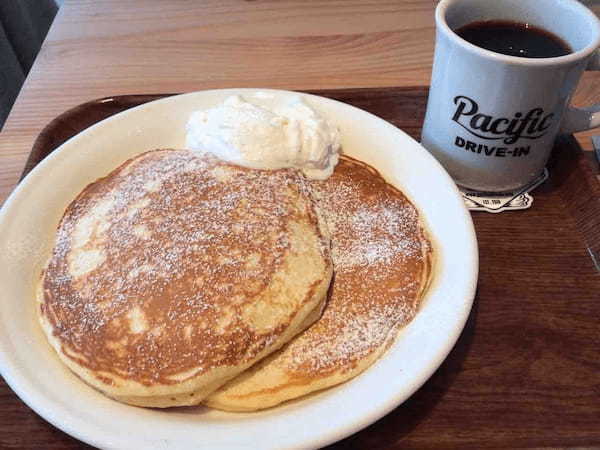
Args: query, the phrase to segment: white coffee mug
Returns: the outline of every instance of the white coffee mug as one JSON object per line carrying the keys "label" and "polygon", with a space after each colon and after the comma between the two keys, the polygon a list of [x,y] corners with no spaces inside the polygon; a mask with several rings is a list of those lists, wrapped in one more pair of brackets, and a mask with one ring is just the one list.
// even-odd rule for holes
{"label": "white coffee mug", "polygon": [[[590,10],[575,0],[441,0],[436,9],[436,44],[430,91],[421,142],[444,166],[458,184],[473,190],[499,192],[516,190],[538,178],[543,171],[558,132],[570,133],[600,126],[600,104],[583,110],[569,107],[569,101],[584,70],[600,70],[600,21]],[[548,58],[526,58],[504,55],[478,47],[461,38],[453,31],[466,24],[487,20],[504,20],[530,24],[549,31],[570,45],[572,52],[564,56]]]}

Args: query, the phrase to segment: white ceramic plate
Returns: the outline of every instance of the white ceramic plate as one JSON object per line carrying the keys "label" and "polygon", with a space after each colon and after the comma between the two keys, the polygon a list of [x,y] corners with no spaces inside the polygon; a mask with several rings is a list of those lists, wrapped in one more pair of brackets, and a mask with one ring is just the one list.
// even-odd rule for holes
{"label": "white ceramic plate", "polygon": [[[478,272],[477,244],[471,219],[452,180],[428,152],[402,131],[375,116],[346,104],[316,96],[306,95],[307,102],[340,127],[344,152],[377,168],[388,181],[403,190],[419,208],[433,237],[437,257],[433,283],[419,313],[384,357],[364,373],[351,381],[318,394],[267,411],[247,414],[226,413],[202,408],[162,410],[136,408],[110,400],[86,385],[61,364],[47,343],[36,320],[34,305],[34,286],[52,243],[54,230],[65,208],[86,185],[105,174],[133,155],[150,149],[183,146],[186,121],[191,111],[216,105],[230,94],[253,95],[257,90],[236,89],[204,91],[162,99],[121,113],[95,125],[69,140],[37,166],[9,197],[0,214],[0,370],[6,381],[25,403],[51,423],[80,440],[101,448],[183,449],[188,448],[306,448],[322,446],[345,437],[372,423],[400,404],[425,382],[444,360],[461,332],[472,305]],[[284,91],[268,91],[276,96],[292,94]]]}

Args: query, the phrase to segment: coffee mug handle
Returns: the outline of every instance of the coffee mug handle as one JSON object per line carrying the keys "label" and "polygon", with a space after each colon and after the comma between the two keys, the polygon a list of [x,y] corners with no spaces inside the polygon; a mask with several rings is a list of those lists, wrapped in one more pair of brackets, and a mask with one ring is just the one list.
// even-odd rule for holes
{"label": "coffee mug handle", "polygon": [[[565,112],[560,133],[568,134],[576,132],[588,130],[593,128],[600,127],[600,103],[584,108],[577,108],[570,106]],[[600,70],[600,49],[596,49],[589,61],[586,70],[591,70],[596,71]]]}

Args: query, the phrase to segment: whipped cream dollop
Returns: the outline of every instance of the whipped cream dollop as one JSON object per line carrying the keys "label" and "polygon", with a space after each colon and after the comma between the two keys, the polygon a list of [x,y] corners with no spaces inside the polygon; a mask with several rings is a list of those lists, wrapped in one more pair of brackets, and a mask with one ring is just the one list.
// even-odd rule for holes
{"label": "whipped cream dollop", "polygon": [[192,112],[187,124],[186,146],[190,149],[204,153],[210,153],[225,161],[252,168],[267,169],[295,168],[301,170],[307,178],[323,180],[330,176],[338,162],[340,149],[340,137],[339,130],[320,115],[299,96],[277,97],[269,93],[257,92],[248,100],[239,95],[230,96],[221,104],[213,108]]}

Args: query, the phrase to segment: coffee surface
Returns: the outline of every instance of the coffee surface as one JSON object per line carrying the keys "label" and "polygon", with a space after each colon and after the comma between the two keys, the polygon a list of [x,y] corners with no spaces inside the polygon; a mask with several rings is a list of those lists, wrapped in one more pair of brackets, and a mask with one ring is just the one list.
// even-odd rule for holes
{"label": "coffee surface", "polygon": [[519,57],[530,58],[548,58],[566,55],[572,52],[568,44],[560,38],[547,30],[524,23],[500,20],[473,22],[463,26],[455,31],[458,36],[479,47],[502,54]]}

